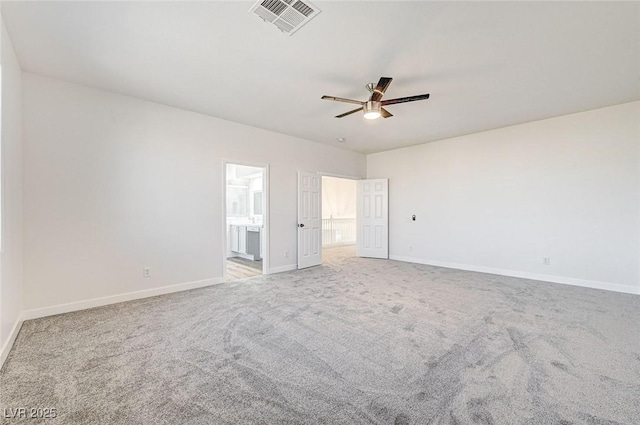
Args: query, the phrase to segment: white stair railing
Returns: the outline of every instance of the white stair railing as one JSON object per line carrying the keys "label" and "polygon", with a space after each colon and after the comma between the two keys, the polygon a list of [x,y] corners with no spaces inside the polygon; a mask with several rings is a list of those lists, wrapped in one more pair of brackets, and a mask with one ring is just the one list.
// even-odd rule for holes
{"label": "white stair railing", "polygon": [[322,218],[322,240],[323,246],[355,244],[356,240],[356,218],[341,218],[337,219],[330,216],[330,218]]}

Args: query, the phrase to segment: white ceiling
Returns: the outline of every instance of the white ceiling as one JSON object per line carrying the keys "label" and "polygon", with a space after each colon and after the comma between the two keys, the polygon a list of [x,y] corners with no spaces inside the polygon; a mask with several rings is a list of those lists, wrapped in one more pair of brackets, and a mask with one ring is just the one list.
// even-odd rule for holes
{"label": "white ceiling", "polygon": [[[248,12],[252,2],[139,2],[3,2],[2,13],[23,70],[137,97],[257,127],[367,153],[391,149],[640,99],[640,2],[397,2],[313,1],[323,12],[290,38]],[[395,117],[368,122],[359,113],[338,120],[332,116],[353,109],[353,105],[320,100],[323,94],[363,100],[369,95],[364,86],[382,76],[394,77],[385,99],[430,92],[430,100],[387,107]],[[344,145],[335,141],[340,136],[348,139]]]}

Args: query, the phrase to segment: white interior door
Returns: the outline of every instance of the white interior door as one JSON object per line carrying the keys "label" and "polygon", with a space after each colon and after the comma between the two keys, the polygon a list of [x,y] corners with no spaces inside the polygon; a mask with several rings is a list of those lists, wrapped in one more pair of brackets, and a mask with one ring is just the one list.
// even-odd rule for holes
{"label": "white interior door", "polygon": [[298,265],[298,269],[319,265],[322,263],[322,244],[321,231],[322,227],[321,182],[321,176],[313,173],[303,172],[298,172],[298,245],[297,249]]}
{"label": "white interior door", "polygon": [[356,214],[357,228],[357,255],[361,257],[388,258],[388,179],[368,179],[358,181],[357,194],[357,210]]}

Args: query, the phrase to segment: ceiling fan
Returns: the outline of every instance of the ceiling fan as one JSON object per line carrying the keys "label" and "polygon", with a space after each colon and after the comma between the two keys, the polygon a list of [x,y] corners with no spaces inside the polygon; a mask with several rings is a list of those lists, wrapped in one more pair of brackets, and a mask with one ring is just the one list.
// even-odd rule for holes
{"label": "ceiling fan", "polygon": [[393,79],[389,77],[381,77],[376,87],[371,83],[366,86],[371,94],[368,101],[361,101],[331,96],[322,95],[322,99],[357,104],[361,107],[336,116],[336,118],[341,118],[352,114],[362,110],[364,111],[364,118],[369,119],[376,119],[380,117],[387,118],[394,116],[383,107],[384,106],[421,100],[425,100],[429,98],[429,94],[425,94],[386,100],[381,100]]}

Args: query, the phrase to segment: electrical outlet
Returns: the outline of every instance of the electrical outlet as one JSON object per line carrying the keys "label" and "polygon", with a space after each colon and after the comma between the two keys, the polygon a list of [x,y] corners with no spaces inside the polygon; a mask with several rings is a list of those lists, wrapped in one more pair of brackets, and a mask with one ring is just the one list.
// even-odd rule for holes
{"label": "electrical outlet", "polygon": [[146,278],[151,277],[151,268],[147,267],[145,268],[143,268],[143,277]]}
{"label": "electrical outlet", "polygon": [[290,251],[286,250],[284,252],[284,257],[289,257],[289,252]]}
{"label": "electrical outlet", "polygon": [[550,265],[550,257],[543,257],[543,264],[546,265]]}

